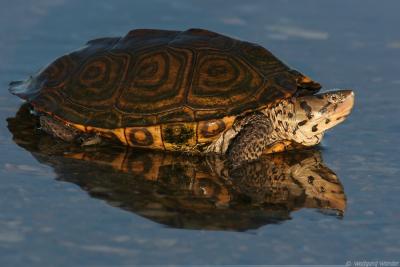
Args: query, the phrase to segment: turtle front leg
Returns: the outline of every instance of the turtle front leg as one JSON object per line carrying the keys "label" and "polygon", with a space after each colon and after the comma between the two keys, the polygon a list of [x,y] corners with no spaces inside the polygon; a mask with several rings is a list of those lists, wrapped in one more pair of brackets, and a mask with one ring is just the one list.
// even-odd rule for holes
{"label": "turtle front leg", "polygon": [[229,160],[234,167],[242,164],[242,163],[258,159],[263,153],[267,146],[273,141],[271,137],[272,129],[272,125],[269,119],[265,115],[261,114],[254,114],[247,117],[243,119],[247,122],[241,129],[234,139],[231,142],[227,152]]}

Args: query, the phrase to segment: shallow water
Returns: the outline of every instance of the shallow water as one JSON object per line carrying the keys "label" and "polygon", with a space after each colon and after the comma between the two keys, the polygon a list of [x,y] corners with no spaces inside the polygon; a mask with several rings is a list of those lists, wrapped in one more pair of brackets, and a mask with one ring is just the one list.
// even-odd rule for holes
{"label": "shallow water", "polygon": [[[400,151],[398,140],[400,130],[399,109],[400,67],[399,1],[337,1],[330,3],[316,1],[254,1],[248,3],[238,1],[177,1],[67,1],[33,0],[2,3],[0,22],[0,169],[0,266],[55,266],[157,264],[344,264],[348,261],[400,261],[400,193]],[[134,28],[186,29],[191,27],[201,27],[262,44],[289,64],[323,84],[325,88],[353,88],[356,93],[356,107],[348,120],[327,133],[322,146],[315,150],[263,159],[264,164],[249,168],[262,177],[272,166],[284,173],[282,182],[272,185],[271,179],[259,184],[235,179],[233,183],[221,173],[216,160],[193,159],[186,161],[176,156],[142,153],[128,157],[125,151],[78,151],[58,145],[25,125],[26,119],[10,125],[6,118],[14,118],[22,103],[7,92],[8,82],[27,77],[59,55],[78,48],[88,40],[103,36],[119,36]],[[310,171],[322,177],[319,181],[329,190],[321,193],[317,187],[295,186],[292,174],[301,165],[298,182]],[[129,169],[119,161],[121,157],[130,159]],[[60,151],[68,151],[69,157],[60,156]],[[327,200],[327,192],[337,192]],[[144,171],[150,161],[151,171]]]}

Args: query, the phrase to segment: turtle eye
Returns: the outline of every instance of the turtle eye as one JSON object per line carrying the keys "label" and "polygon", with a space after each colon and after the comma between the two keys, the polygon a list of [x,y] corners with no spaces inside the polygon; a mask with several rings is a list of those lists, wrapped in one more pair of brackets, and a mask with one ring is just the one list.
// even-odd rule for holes
{"label": "turtle eye", "polygon": [[335,95],[331,95],[330,97],[329,95],[328,102],[332,103],[336,103],[338,99],[339,98]]}

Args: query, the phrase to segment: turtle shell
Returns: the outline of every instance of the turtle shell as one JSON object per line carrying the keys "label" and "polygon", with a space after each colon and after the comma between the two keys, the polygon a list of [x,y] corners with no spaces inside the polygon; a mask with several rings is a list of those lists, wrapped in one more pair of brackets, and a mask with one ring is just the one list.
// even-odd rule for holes
{"label": "turtle shell", "polygon": [[110,129],[157,125],[166,123],[206,121],[244,113],[262,108],[280,99],[300,93],[315,93],[321,86],[298,72],[291,69],[264,48],[258,45],[238,40],[210,31],[199,29],[191,29],[184,31],[138,29],[131,31],[123,38],[103,38],[90,41],[82,48],[59,58],[22,84],[14,84],[11,89],[13,93],[31,102],[36,109],[75,124]]}

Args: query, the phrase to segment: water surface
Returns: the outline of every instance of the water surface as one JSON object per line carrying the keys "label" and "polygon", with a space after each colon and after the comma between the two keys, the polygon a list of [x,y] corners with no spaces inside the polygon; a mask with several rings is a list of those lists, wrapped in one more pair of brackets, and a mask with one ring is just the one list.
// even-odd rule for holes
{"label": "water surface", "polygon": [[[399,154],[400,112],[400,34],[398,30],[400,2],[394,1],[337,1],[328,3],[317,1],[230,1],[229,5],[224,1],[65,1],[3,1],[0,15],[0,172],[0,265],[5,266],[48,266],[160,264],[343,264],[349,261],[378,260],[400,261],[400,211]],[[201,159],[184,160],[173,156],[142,153],[131,155],[125,151],[70,151],[69,157],[60,156],[60,147],[22,123],[17,123],[17,132],[6,118],[14,118],[22,102],[7,92],[8,82],[29,76],[58,56],[82,46],[87,40],[103,36],[120,36],[134,28],[188,29],[193,27],[205,28],[263,45],[290,65],[318,81],[326,88],[353,88],[356,93],[356,105],[353,113],[346,122],[327,133],[322,147],[295,155],[265,158],[263,164],[254,167],[256,177],[274,177],[262,175],[274,166],[284,173],[282,182],[273,184],[270,178],[254,184],[249,180],[232,182],[214,167],[212,173]],[[321,178],[322,184],[336,194],[329,197],[315,186],[306,187],[308,180],[292,179],[294,170],[301,170],[299,178],[310,172]],[[130,168],[125,168],[119,157],[130,158]],[[211,166],[220,166],[212,160]]]}

